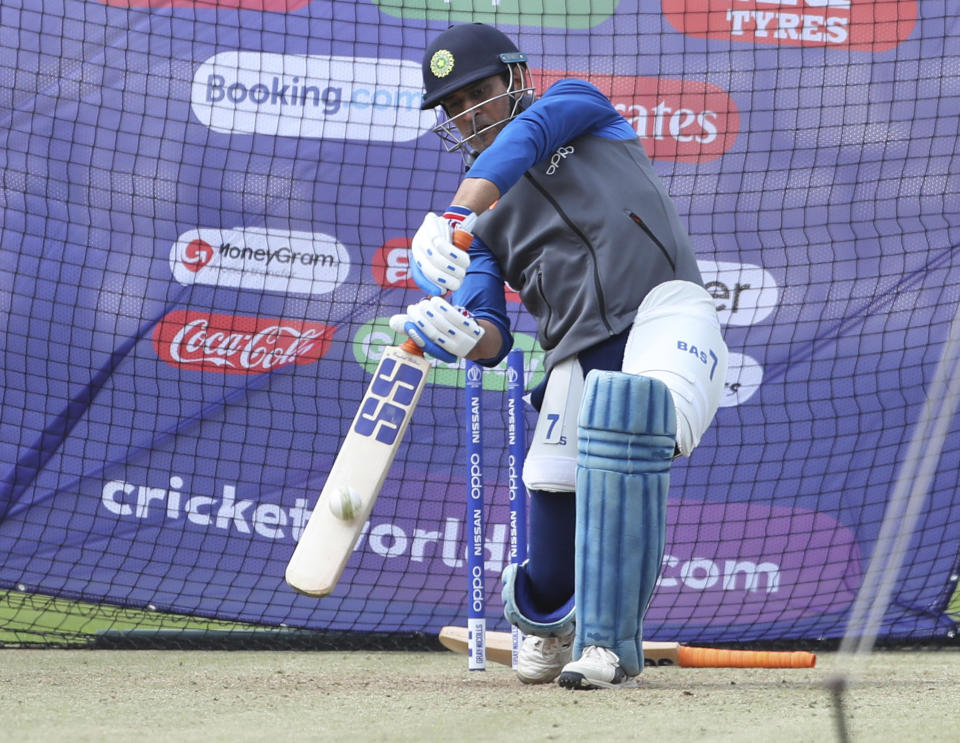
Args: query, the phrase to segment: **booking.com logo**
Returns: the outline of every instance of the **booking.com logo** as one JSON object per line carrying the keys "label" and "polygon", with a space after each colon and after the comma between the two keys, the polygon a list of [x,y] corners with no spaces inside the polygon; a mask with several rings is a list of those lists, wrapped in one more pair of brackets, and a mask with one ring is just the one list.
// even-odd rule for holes
{"label": "booking.com logo", "polygon": [[202,63],[194,75],[191,98],[194,115],[205,125],[216,131],[228,133],[251,133],[312,138],[399,141],[414,140],[436,122],[432,111],[421,112],[422,90],[420,65],[405,61],[347,57],[291,55],[231,51],[218,54]]}

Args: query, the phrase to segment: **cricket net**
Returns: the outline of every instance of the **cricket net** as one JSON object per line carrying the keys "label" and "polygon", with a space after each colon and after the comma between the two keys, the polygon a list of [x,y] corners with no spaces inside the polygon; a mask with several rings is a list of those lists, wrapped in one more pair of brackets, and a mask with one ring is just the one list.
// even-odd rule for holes
{"label": "cricket net", "polygon": [[[645,627],[650,639],[705,644],[838,642],[846,631],[872,558],[892,543],[882,526],[924,418],[960,295],[960,62],[959,0],[582,0],[452,0],[3,0],[0,23],[0,646],[156,642],[416,647],[445,625],[464,623],[467,602],[464,368],[437,362],[379,500],[334,594],[318,601],[287,588],[283,572],[384,346],[398,342],[386,320],[422,296],[409,276],[406,248],[425,211],[444,209],[462,174],[462,163],[429,132],[435,114],[419,111],[421,50],[451,22],[494,22],[527,52],[540,90],[566,75],[592,81],[635,128],[687,225],[732,356],[722,406],[698,450],[672,469],[666,557]],[[896,548],[903,563],[885,583],[868,631],[882,643],[953,642],[960,614],[960,424],[945,414],[915,513]],[[504,631],[497,584],[510,549],[507,375],[502,366],[483,377],[488,626]],[[529,316],[509,291],[507,306],[529,389],[543,381],[544,354]]]}

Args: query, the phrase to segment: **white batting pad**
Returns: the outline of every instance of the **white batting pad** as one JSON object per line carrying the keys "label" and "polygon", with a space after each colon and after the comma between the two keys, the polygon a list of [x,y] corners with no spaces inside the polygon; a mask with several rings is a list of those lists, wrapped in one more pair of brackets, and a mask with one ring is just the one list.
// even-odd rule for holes
{"label": "white batting pad", "polygon": [[524,464],[523,481],[528,489],[555,492],[569,493],[575,490],[577,455],[577,419],[583,386],[583,373],[575,356],[559,362],[553,369],[543,399],[533,439]]}
{"label": "white batting pad", "polygon": [[639,307],[627,341],[622,368],[623,372],[659,379],[670,390],[677,412],[677,444],[683,456],[689,456],[696,447],[715,414],[723,393],[727,370],[728,352],[722,336],[713,298],[705,289],[694,283],[676,280],[663,283],[653,289]]}

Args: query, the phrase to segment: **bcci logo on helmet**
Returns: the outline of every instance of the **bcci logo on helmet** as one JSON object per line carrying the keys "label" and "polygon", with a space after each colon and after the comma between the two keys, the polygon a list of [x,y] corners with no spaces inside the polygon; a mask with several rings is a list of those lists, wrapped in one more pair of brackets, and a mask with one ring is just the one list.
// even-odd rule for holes
{"label": "bcci logo on helmet", "polygon": [[445,77],[451,73],[454,67],[455,62],[453,54],[448,49],[439,49],[432,57],[430,61],[430,70],[436,78],[441,78]]}

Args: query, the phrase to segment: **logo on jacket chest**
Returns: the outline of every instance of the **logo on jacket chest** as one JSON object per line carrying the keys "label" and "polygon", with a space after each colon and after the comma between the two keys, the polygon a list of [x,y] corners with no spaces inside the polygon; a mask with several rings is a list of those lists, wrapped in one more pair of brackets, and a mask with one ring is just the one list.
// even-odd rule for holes
{"label": "logo on jacket chest", "polygon": [[575,148],[572,146],[562,146],[557,149],[551,157],[545,172],[547,176],[554,175],[558,170],[562,161],[575,152]]}

